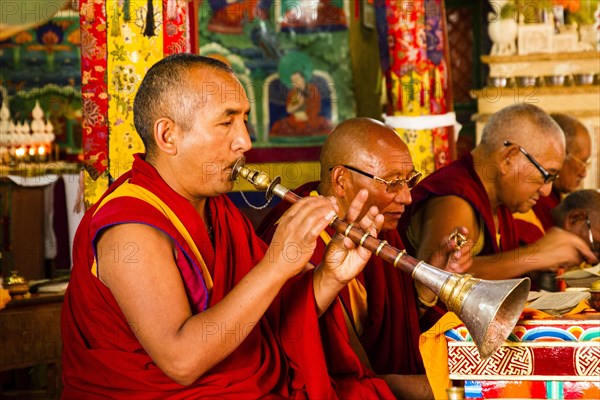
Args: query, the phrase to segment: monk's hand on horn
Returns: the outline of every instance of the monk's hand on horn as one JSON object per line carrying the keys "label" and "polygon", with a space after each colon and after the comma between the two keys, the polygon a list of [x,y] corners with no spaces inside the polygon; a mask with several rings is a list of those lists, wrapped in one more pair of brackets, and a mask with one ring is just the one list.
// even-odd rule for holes
{"label": "monk's hand on horn", "polygon": [[[354,243],[347,237],[338,233],[332,239],[328,245],[321,264],[315,271],[313,280],[318,309],[322,313],[336,296],[338,292],[360,273],[371,255],[370,251]],[[364,214],[362,211],[368,197],[367,190],[361,190],[353,200],[347,214],[344,219],[347,223],[351,223],[370,235],[376,237],[382,226],[384,219],[375,206],[370,207]],[[362,215],[358,221],[357,218]]]}
{"label": "monk's hand on horn", "polygon": [[472,264],[471,250],[473,243],[469,237],[467,228],[459,226],[454,228],[449,235],[444,236],[427,262],[434,266],[452,273],[463,273],[467,271]]}
{"label": "monk's hand on horn", "polygon": [[[330,243],[323,259],[322,268],[326,278],[330,279],[339,286],[343,287],[360,272],[370,257],[371,253],[363,247],[356,244],[346,235],[336,234]],[[383,224],[383,217],[375,206],[370,207],[366,212],[362,212],[368,197],[367,190],[362,189],[353,200],[344,219],[344,221],[357,227],[366,234],[367,232],[371,236],[376,237]]]}
{"label": "monk's hand on horn", "polygon": [[337,202],[332,197],[306,197],[299,200],[281,217],[265,258],[281,272],[283,278],[287,279],[301,272],[307,265],[313,253],[320,234],[331,222],[335,217],[338,211]]}

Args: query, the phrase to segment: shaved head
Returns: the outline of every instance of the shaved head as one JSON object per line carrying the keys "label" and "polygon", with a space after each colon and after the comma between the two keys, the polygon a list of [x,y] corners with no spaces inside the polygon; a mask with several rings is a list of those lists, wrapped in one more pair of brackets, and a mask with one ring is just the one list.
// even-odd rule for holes
{"label": "shaved head", "polygon": [[557,179],[554,184],[554,190],[563,194],[572,192],[581,187],[588,171],[592,145],[590,133],[584,124],[578,120],[568,115],[558,113],[550,115],[558,124],[562,129],[565,135],[566,143],[566,158],[563,166]]}
{"label": "shaved head", "polygon": [[[395,229],[405,208],[412,200],[407,179],[416,173],[408,147],[399,136],[394,129],[376,120],[368,118],[353,118],[340,123],[328,137],[321,151],[321,181],[317,191],[326,196],[335,196],[342,215],[350,209],[352,199],[362,190],[368,191],[368,199],[363,209],[363,213],[374,205],[384,217],[382,231]],[[404,182],[400,185],[389,188],[391,182]]]}
{"label": "shaved head", "polygon": [[569,213],[575,210],[582,210],[590,215],[595,215],[600,212],[600,191],[596,189],[587,189],[573,192],[564,198],[551,212],[556,222],[557,226],[563,227],[565,223],[565,219]]}
{"label": "shaved head", "polygon": [[[588,131],[584,124],[578,120],[568,115],[559,113],[551,114],[552,119],[560,126],[565,136],[567,153],[571,153],[579,151],[577,137],[580,136],[584,136],[589,139],[590,136]],[[588,143],[591,140],[587,140]]]}
{"label": "shaved head", "polygon": [[198,107],[203,103],[205,96],[200,89],[196,90],[188,90],[191,81],[190,71],[196,68],[206,70],[206,74],[212,71],[222,71],[233,74],[233,70],[222,62],[208,57],[184,53],[180,53],[166,57],[155,64],[148,70],[135,96],[133,109],[134,115],[134,124],[137,132],[141,138],[149,158],[154,157],[156,150],[154,140],[154,124],[157,119],[163,117],[168,117],[180,125],[184,131],[189,130],[194,119],[194,114]]}
{"label": "shaved head", "polygon": [[493,114],[485,125],[480,144],[489,154],[502,148],[505,140],[515,143],[527,148],[531,152],[538,150],[542,150],[544,145],[551,141],[560,145],[564,150],[565,144],[565,137],[561,128],[547,113],[537,106],[525,103],[519,103],[505,108]]}
{"label": "shaved head", "polygon": [[320,157],[321,171],[321,181],[326,183],[329,169],[337,165],[349,164],[360,166],[371,164],[374,160],[384,158],[389,148],[397,148],[409,154],[409,149],[397,134],[394,129],[374,119],[361,117],[347,120],[339,124],[330,134],[322,148]]}

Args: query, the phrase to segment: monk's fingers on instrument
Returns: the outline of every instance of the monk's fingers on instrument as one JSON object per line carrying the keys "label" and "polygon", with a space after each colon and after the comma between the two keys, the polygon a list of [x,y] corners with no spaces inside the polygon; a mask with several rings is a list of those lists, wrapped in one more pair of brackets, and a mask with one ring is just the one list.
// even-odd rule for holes
{"label": "monk's fingers on instrument", "polygon": [[286,213],[282,218],[280,223],[290,221],[294,221],[293,224],[300,226],[306,223],[305,221],[309,220],[323,222],[319,219],[323,219],[329,224],[335,217],[338,207],[334,199],[330,197],[306,197],[297,201]]}
{"label": "monk's fingers on instrument", "polygon": [[374,229],[374,233],[371,233],[375,235],[378,233],[382,230],[384,221],[384,217],[383,214],[379,214],[379,211],[377,211],[378,213],[375,217],[372,229]]}
{"label": "monk's fingers on instrument", "polygon": [[358,225],[363,231],[372,233],[372,228],[376,228],[376,224],[375,220],[378,213],[378,208],[375,206],[371,206],[363,216],[358,223]]}
{"label": "monk's fingers on instrument", "polygon": [[349,222],[354,222],[359,217],[368,198],[368,191],[365,189],[361,189],[352,201],[348,209],[347,213],[344,217],[345,220]]}
{"label": "monk's fingers on instrument", "polygon": [[455,273],[465,273],[468,268],[468,265],[457,262],[449,262],[446,266],[445,270],[448,272]]}
{"label": "monk's fingers on instrument", "polygon": [[330,201],[326,200],[322,201],[318,204],[312,204],[309,208],[308,205],[297,212],[289,222],[286,231],[287,236],[285,240],[290,241],[296,241],[303,246],[314,246],[314,242],[320,234],[336,217],[336,212]]}

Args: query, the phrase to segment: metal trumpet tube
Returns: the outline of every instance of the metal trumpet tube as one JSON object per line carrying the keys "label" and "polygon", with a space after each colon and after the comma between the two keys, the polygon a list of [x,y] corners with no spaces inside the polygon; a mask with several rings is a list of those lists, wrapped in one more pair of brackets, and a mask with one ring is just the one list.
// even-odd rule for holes
{"label": "metal trumpet tube", "polygon": [[[490,357],[507,338],[515,326],[527,300],[530,287],[530,278],[490,281],[475,278],[468,274],[449,273],[410,256],[405,251],[396,248],[353,225],[336,217],[329,225],[338,233],[348,237],[356,244],[365,248],[394,266],[412,275],[413,279],[433,291],[449,310],[455,313],[467,328],[482,358]],[[244,166],[245,159],[241,157],[233,168],[232,179],[236,180],[238,176],[244,178],[258,189],[266,191],[266,198],[270,200],[275,195],[293,204],[301,198],[290,190],[281,185],[279,176],[271,180],[267,174],[261,171],[250,169]]]}

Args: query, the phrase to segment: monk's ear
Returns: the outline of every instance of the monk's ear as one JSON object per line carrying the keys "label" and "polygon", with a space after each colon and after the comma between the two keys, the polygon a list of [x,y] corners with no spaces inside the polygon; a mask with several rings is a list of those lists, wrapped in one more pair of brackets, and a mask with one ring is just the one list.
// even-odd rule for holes
{"label": "monk's ear", "polygon": [[332,170],[330,175],[331,183],[332,188],[335,196],[338,197],[344,197],[349,183],[348,178],[349,175],[347,170],[343,166],[337,165]]}
{"label": "monk's ear", "polygon": [[586,216],[586,211],[582,209],[575,209],[568,212],[564,222],[565,224],[564,229],[568,231],[572,231],[574,226],[581,222],[585,220]]}
{"label": "monk's ear", "polygon": [[499,162],[500,168],[503,173],[507,173],[513,169],[513,165],[515,162],[515,157],[518,157],[519,150],[517,146],[512,145],[512,146],[502,148],[498,155],[500,158]]}
{"label": "monk's ear", "polygon": [[159,151],[161,151],[170,155],[174,155],[177,153],[176,138],[177,138],[176,129],[177,125],[173,120],[169,118],[163,117],[155,121],[154,128],[154,137],[156,145]]}

